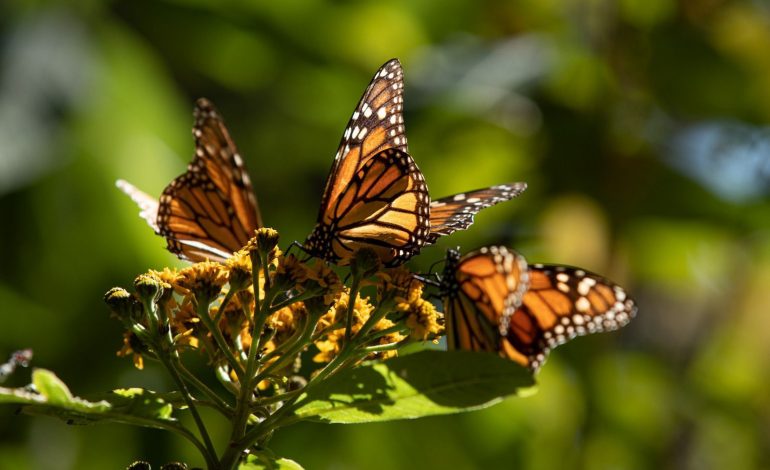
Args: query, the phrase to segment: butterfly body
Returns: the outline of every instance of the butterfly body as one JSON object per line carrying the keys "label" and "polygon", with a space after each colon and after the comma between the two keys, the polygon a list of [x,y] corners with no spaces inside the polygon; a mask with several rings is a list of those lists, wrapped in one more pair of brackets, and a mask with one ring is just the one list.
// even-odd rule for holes
{"label": "butterfly body", "polygon": [[456,251],[448,254],[442,283],[449,348],[491,352],[515,361],[535,371],[541,367],[552,349],[578,336],[615,330],[627,324],[635,316],[637,309],[635,303],[621,287],[602,277],[579,268],[559,265],[527,264],[522,256],[502,247],[487,247],[460,257]]}

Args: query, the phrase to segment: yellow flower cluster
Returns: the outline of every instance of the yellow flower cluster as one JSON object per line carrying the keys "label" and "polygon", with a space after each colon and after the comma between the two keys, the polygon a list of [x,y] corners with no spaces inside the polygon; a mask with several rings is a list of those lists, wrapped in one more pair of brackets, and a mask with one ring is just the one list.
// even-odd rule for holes
{"label": "yellow flower cluster", "polygon": [[416,280],[410,284],[406,298],[399,298],[399,302],[396,306],[397,311],[402,312],[406,314],[406,324],[411,331],[410,338],[417,340],[425,340],[430,337],[434,337],[442,332],[443,328],[438,321],[440,315],[433,304],[429,301],[423,298],[423,291],[424,287],[422,283]]}
{"label": "yellow flower cluster", "polygon": [[[349,290],[345,289],[339,296],[327,313],[322,316],[317,323],[316,330],[319,334],[319,338],[314,342],[319,351],[312,359],[316,362],[329,362],[339,353],[343,345],[346,326],[346,317],[350,301]],[[351,333],[356,335],[375,309],[367,297],[357,296],[353,308],[353,315]],[[394,326],[394,322],[382,317],[372,328],[373,332],[381,331]],[[381,337],[378,344],[388,344],[400,341],[404,337],[397,332]],[[395,356],[397,351],[389,351],[381,356],[383,358]]]}
{"label": "yellow flower cluster", "polygon": [[[157,303],[161,322],[167,322],[174,347],[179,350],[192,349],[205,352],[212,363],[244,362],[253,341],[252,332],[257,322],[255,312],[270,309],[270,315],[265,319],[258,358],[267,356],[265,366],[281,358],[281,364],[294,364],[281,348],[283,344],[299,356],[303,351],[287,344],[309,333],[318,351],[312,359],[319,363],[329,362],[340,353],[344,343],[350,294],[333,268],[321,260],[302,262],[293,254],[284,255],[277,246],[277,231],[261,228],[247,246],[222,263],[205,261],[180,269],[151,270],[136,279],[136,295],[117,288],[109,291],[105,299],[118,317],[128,324],[140,325],[127,331],[119,355],[133,357],[136,367],[141,368],[145,359],[154,355],[141,340],[148,323],[143,309],[148,301]],[[362,286],[377,286],[376,309],[368,295],[356,295],[350,332],[354,337],[366,323],[366,346],[387,346],[368,357],[386,358],[397,355],[395,345],[408,337],[402,333],[410,329],[408,336],[414,340],[431,339],[440,333],[439,314],[431,303],[423,298],[423,285],[404,267],[377,272],[378,281]],[[269,285],[261,268],[258,278],[259,309],[255,303],[252,264],[258,260],[267,260]],[[368,322],[372,315],[378,315],[376,323]],[[221,351],[223,343],[233,352]],[[281,375],[288,372],[274,371]]]}

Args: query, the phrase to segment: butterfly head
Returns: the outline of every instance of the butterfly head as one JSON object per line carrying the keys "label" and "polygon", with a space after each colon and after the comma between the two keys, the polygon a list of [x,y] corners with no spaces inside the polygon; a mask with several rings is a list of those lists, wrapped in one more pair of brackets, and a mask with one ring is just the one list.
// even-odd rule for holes
{"label": "butterfly head", "polygon": [[458,287],[455,275],[456,268],[459,263],[461,258],[461,254],[458,248],[448,250],[446,255],[443,273],[441,277],[440,290],[442,297],[448,296],[457,291]]}

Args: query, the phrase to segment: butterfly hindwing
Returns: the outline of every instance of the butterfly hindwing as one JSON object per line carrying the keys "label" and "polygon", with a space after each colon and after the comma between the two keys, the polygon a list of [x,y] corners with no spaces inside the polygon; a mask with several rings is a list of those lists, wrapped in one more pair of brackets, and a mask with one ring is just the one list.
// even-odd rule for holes
{"label": "butterfly hindwing", "polygon": [[499,185],[449,196],[431,202],[431,231],[428,241],[429,245],[433,243],[441,236],[448,235],[456,231],[466,229],[473,223],[475,215],[483,209],[511,199],[522,193],[527,187],[526,183],[510,183],[512,184]]}
{"label": "butterfly hindwing", "polygon": [[335,200],[330,201],[327,212],[322,214],[321,219],[306,243],[306,248],[315,255],[336,263],[345,264],[360,249],[366,247],[374,250],[386,266],[396,266],[417,253],[423,245],[429,229],[429,197],[422,175],[411,157],[406,153],[396,149],[388,149],[377,154],[366,162]]}
{"label": "butterfly hindwing", "polygon": [[140,208],[140,215],[157,234],[160,234],[160,229],[157,224],[157,217],[159,205],[158,200],[137,188],[133,185],[124,180],[120,179],[116,181],[116,186],[133,200]]}

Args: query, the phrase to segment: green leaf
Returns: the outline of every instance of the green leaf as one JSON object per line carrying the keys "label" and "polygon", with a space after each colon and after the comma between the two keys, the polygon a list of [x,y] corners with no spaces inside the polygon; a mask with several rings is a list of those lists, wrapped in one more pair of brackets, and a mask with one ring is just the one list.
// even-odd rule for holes
{"label": "green leaf", "polygon": [[270,458],[265,461],[264,457],[261,461],[259,457],[253,455],[248,455],[246,461],[242,463],[238,466],[238,470],[303,470],[303,467],[294,461],[286,458]]}
{"label": "green leaf", "polygon": [[53,372],[43,369],[37,368],[32,373],[32,383],[37,391],[46,398],[49,404],[64,404],[71,403],[74,399],[68,388]]}
{"label": "green leaf", "polygon": [[178,408],[187,408],[178,392],[165,394],[161,394],[140,388],[129,388],[127,389],[117,389],[100,397],[111,403],[113,412],[152,419],[173,420],[172,415],[174,408],[174,404],[178,404]]}
{"label": "green leaf", "polygon": [[515,363],[492,354],[461,351],[432,351],[428,350],[382,362],[371,362],[340,373],[314,387],[298,402],[300,406],[295,413],[300,418],[332,423],[359,423],[407,419],[473,410],[489,406],[510,395],[521,394],[534,385],[534,381],[529,371]]}
{"label": "green leaf", "polygon": [[110,404],[104,401],[91,402],[73,396],[66,385],[52,372],[44,369],[35,369],[32,374],[32,386],[15,389],[0,387],[0,403],[11,403],[25,405],[21,410],[26,411],[37,411],[41,414],[55,415],[71,423],[76,423],[90,415],[103,413],[109,410]]}
{"label": "green leaf", "polygon": [[51,416],[59,418],[70,424],[89,424],[101,421],[119,422],[148,427],[161,428],[177,421],[171,416],[175,408],[183,408],[181,398],[176,394],[159,394],[138,388],[117,390],[98,396],[96,400],[91,401],[73,396],[69,389],[53,372],[43,369],[35,369],[32,375],[32,386],[21,388],[8,388],[0,387],[0,403],[6,403],[23,405],[22,411],[29,414]]}

